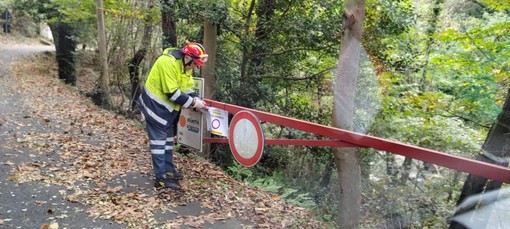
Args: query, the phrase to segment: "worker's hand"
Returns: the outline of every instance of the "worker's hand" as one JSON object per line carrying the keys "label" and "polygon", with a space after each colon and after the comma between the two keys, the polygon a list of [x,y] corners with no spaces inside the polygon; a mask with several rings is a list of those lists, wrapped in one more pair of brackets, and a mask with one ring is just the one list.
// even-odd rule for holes
{"label": "worker's hand", "polygon": [[203,101],[200,99],[196,97],[195,96],[192,108],[195,109],[207,109],[207,104]]}

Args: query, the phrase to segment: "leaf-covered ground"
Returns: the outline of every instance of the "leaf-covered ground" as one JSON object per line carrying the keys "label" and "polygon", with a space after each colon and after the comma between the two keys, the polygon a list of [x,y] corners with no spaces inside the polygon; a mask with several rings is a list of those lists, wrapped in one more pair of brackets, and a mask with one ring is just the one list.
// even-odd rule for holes
{"label": "leaf-covered ground", "polygon": [[[184,180],[180,182],[182,189],[178,191],[156,190],[152,187],[152,172],[148,142],[142,123],[98,108],[79,92],[81,89],[65,85],[56,78],[56,66],[53,53],[39,53],[37,55],[19,60],[12,66],[13,90],[23,94],[22,99],[24,106],[23,118],[9,116],[0,118],[0,122],[4,125],[8,123],[18,129],[22,129],[35,123],[44,127],[33,131],[9,133],[5,139],[4,147],[13,152],[30,152],[30,160],[22,162],[11,161],[8,156],[4,156],[3,166],[9,166],[12,170],[8,178],[20,184],[31,182],[64,188],[58,193],[65,201],[84,205],[90,218],[110,220],[129,228],[190,228],[212,227],[219,222],[232,222],[231,228],[325,228],[307,210],[287,204],[276,195],[254,188],[230,178],[218,167],[197,156],[185,156],[176,154],[176,164],[185,176]],[[86,84],[88,75],[81,74],[78,87]],[[4,223],[0,214],[0,226]],[[46,200],[40,199],[39,203],[44,204]]]}

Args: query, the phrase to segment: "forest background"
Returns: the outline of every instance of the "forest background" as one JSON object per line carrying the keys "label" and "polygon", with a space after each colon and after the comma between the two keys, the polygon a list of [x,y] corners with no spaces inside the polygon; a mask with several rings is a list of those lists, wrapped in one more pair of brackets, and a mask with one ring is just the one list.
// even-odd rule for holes
{"label": "forest background", "polygon": [[[0,7],[11,9],[15,19],[12,28],[34,37],[40,22],[48,23],[56,40],[57,51],[56,60],[59,64],[58,77],[67,83],[77,87],[100,105],[130,117],[137,117],[132,102],[138,87],[165,46],[181,46],[190,40],[205,43],[211,57],[208,65],[200,71],[206,82],[206,98],[327,125],[332,125],[334,84],[345,19],[344,1],[289,0],[225,1],[202,0],[152,1],[104,1],[106,68],[99,67],[96,3],[92,0],[14,1],[0,1]],[[359,132],[472,158],[481,151],[484,140],[508,96],[510,60],[510,2],[494,0],[366,0],[355,103],[355,111],[352,130]],[[428,227],[445,228],[454,212],[466,174],[372,149],[357,149],[361,171],[361,228],[421,228]],[[245,168],[234,161],[227,145],[212,146],[203,156],[219,165],[235,178],[280,194],[287,201],[314,210],[322,220],[335,224],[340,210],[336,203],[339,181],[331,147],[266,146],[262,159],[255,167]],[[263,123],[266,137],[296,139],[319,139],[316,135]],[[76,81],[76,74],[86,74],[90,81],[84,82]],[[164,22],[171,27],[160,27]],[[174,34],[164,29],[173,29]]]}

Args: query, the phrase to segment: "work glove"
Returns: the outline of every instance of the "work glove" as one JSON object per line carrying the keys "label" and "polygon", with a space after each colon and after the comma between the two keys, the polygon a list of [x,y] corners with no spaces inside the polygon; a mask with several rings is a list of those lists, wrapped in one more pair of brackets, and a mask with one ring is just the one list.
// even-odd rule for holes
{"label": "work glove", "polygon": [[200,99],[196,97],[194,99],[192,108],[195,109],[207,109],[207,104],[205,102]]}

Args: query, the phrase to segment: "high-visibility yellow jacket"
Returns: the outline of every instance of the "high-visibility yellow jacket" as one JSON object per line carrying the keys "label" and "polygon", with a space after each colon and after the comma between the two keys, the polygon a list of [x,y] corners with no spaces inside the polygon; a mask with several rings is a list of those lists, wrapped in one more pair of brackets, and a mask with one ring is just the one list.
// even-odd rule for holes
{"label": "high-visibility yellow jacket", "polygon": [[185,109],[190,106],[196,94],[194,90],[194,83],[191,69],[186,71],[184,66],[183,55],[180,50],[173,48],[166,48],[160,57],[156,60],[151,69],[138,102],[140,108],[144,114],[153,118],[166,126],[166,121],[173,122],[168,118],[175,116],[168,113],[179,112],[182,105]]}

